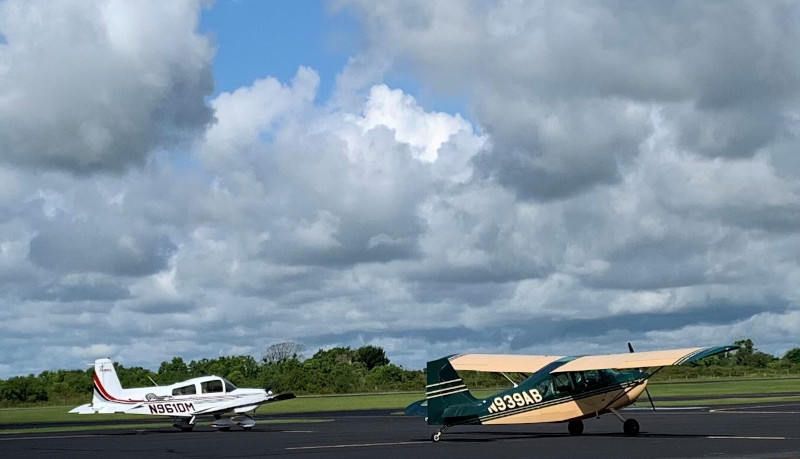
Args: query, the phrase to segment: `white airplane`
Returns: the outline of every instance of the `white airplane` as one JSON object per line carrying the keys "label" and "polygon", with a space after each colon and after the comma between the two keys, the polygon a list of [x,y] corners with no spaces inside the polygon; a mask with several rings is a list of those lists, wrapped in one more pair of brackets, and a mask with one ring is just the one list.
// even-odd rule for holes
{"label": "white airplane", "polygon": [[[266,403],[295,398],[294,393],[274,394],[263,389],[239,388],[225,379],[217,376],[198,377],[170,385],[139,388],[122,388],[111,359],[99,359],[95,361],[93,398],[91,403],[76,407],[69,412],[74,414],[117,413],[168,416],[173,418],[175,427],[183,431],[192,431],[198,416],[213,416],[212,427],[226,431],[237,425],[246,430],[252,429],[255,425],[255,421],[251,415],[246,414]],[[230,417],[222,416],[231,413]]]}

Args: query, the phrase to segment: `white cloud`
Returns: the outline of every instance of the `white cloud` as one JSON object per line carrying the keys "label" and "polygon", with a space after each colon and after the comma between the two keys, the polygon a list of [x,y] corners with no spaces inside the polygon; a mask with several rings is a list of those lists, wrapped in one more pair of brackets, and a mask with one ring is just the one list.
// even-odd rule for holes
{"label": "white cloud", "polygon": [[[617,10],[610,4],[486,2],[345,2],[357,15],[367,45],[349,60],[328,100],[317,100],[328,76],[304,66],[286,83],[268,75],[204,103],[212,49],[197,31],[198,4],[6,2],[0,4],[0,107],[0,203],[0,346],[0,377],[51,368],[76,367],[99,354],[112,354],[126,365],[153,366],[178,354],[189,360],[235,352],[257,353],[271,344],[289,339],[315,347],[383,345],[393,362],[420,369],[426,360],[459,351],[569,354],[624,351],[624,342],[633,341],[639,350],[724,343],[751,337],[762,350],[779,354],[796,344],[800,247],[797,230],[799,179],[796,169],[798,145],[796,39],[793,4],[713,6],[682,3]],[[26,110],[10,110],[15,97],[30,97]],[[459,114],[438,97],[458,99]],[[196,135],[197,142],[174,144]],[[742,37],[731,32],[743,23]]]}

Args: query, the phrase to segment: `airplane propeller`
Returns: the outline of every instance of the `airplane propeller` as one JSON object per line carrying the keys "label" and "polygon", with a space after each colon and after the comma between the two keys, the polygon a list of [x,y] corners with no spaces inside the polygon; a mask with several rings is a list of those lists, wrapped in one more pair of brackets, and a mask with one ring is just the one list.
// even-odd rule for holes
{"label": "airplane propeller", "polygon": [[[655,411],[656,411],[654,404],[654,403],[649,392],[649,391],[645,385],[645,391],[647,395],[649,401],[654,412]],[[632,345],[629,341],[627,344],[630,353],[634,353],[634,350]]]}

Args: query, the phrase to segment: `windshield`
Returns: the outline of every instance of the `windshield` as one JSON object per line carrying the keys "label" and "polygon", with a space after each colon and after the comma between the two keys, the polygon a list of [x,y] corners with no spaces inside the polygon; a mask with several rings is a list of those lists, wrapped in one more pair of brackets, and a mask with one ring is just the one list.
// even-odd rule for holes
{"label": "windshield", "polygon": [[226,379],[224,378],[221,379],[223,380],[225,387],[225,392],[231,392],[236,389],[238,387]]}

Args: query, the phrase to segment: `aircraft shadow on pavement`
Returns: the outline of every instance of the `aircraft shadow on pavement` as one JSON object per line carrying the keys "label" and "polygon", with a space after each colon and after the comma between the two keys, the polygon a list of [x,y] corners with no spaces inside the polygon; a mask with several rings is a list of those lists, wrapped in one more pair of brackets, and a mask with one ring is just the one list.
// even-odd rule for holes
{"label": "aircraft shadow on pavement", "polygon": [[608,438],[627,438],[634,439],[638,437],[651,438],[677,439],[682,438],[686,439],[691,438],[706,438],[709,434],[668,434],[640,432],[638,435],[633,437],[620,433],[611,432],[607,433],[585,433],[579,436],[574,436],[567,433],[538,433],[516,432],[495,432],[448,432],[442,436],[442,442],[491,442],[508,440],[529,439],[567,438],[572,439],[597,437]]}

